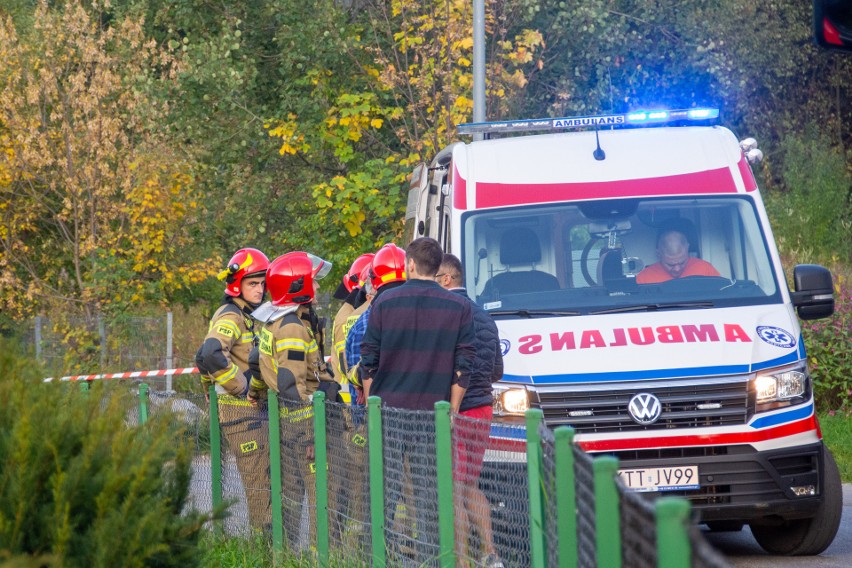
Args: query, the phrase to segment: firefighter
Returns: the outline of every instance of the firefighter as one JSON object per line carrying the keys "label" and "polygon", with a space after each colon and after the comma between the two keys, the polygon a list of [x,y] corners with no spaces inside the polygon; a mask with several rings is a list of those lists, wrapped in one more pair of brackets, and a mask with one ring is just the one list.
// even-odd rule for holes
{"label": "firefighter", "polygon": [[279,399],[281,430],[281,460],[284,525],[292,550],[298,550],[303,497],[308,494],[310,517],[310,540],[312,547],[316,541],[315,480],[312,395],[319,389],[325,390],[329,400],[335,400],[339,386],[326,368],[316,339],[319,333],[318,320],[312,304],[316,296],[317,281],[331,269],[331,264],[305,252],[291,252],[277,258],[268,266],[267,281],[271,299],[271,312],[265,316],[258,349],[258,361],[261,377],[252,379],[248,394],[250,401],[263,400],[266,389],[273,389]]}
{"label": "firefighter", "polygon": [[[339,451],[330,452],[329,465],[334,482],[333,493],[337,495],[340,508],[338,522],[340,526],[348,526],[351,530],[360,531],[359,523],[368,523],[367,513],[363,508],[364,488],[358,484],[364,480],[366,433],[364,426],[356,427],[356,421],[363,422],[363,412],[354,418],[347,404],[332,409],[336,412],[329,412],[329,430],[341,434],[335,439]],[[337,379],[340,385],[342,402],[349,403],[353,400],[347,375],[348,371],[345,356],[346,325],[351,315],[362,305],[366,303],[365,279],[374,254],[366,253],[355,259],[334,296],[345,301],[334,318],[332,334],[334,363]],[[349,523],[346,519],[356,519],[356,524]],[[357,310],[358,315],[364,310]]]}
{"label": "firefighter", "polygon": [[[343,277],[343,281],[335,295],[339,299],[343,299],[344,303],[338,311],[333,321],[332,340],[334,358],[334,367],[338,381],[341,385],[341,394],[345,402],[350,400],[347,377],[348,367],[345,356],[345,341],[344,326],[350,316],[363,300],[363,282],[360,278],[362,271],[369,266],[374,256],[372,252],[360,256],[353,262],[347,274]],[[345,290],[345,294],[340,294],[341,290]]]}
{"label": "firefighter", "polygon": [[226,282],[224,301],[211,318],[207,335],[196,355],[196,361],[206,393],[214,383],[218,403],[220,428],[228,447],[235,456],[247,500],[250,526],[255,529],[268,530],[271,522],[269,479],[268,425],[265,413],[251,406],[246,396],[251,376],[248,361],[249,355],[257,340],[260,326],[251,316],[252,311],[260,305],[265,293],[265,275],[270,261],[262,252],[253,248],[243,248],[235,253],[218,277]]}

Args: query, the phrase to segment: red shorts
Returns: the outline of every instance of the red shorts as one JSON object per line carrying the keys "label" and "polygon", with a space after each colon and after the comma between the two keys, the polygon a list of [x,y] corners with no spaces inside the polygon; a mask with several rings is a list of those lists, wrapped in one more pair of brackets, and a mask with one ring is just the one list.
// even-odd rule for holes
{"label": "red shorts", "polygon": [[485,452],[489,443],[493,406],[487,405],[460,412],[455,422],[453,433],[454,450],[453,461],[453,473],[454,480],[468,483],[477,481],[481,473]]}

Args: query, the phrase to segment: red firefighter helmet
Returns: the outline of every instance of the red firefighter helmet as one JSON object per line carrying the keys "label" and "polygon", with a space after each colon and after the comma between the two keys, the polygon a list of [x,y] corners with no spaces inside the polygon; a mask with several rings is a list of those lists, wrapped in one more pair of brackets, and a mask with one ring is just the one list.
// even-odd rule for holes
{"label": "red firefighter helmet", "polygon": [[248,277],[263,276],[269,266],[269,261],[265,254],[254,248],[244,248],[237,251],[231,258],[228,263],[227,268],[218,274],[218,280],[226,280],[226,287],[224,291],[226,295],[234,297],[239,297],[241,293],[241,283],[244,278]]}
{"label": "red firefighter helmet", "polygon": [[278,306],[290,304],[308,304],[314,299],[314,278],[315,268],[313,258],[319,258],[304,252],[291,252],[276,258],[269,266],[266,280],[272,304]]}
{"label": "red firefighter helmet", "polygon": [[405,250],[392,243],[383,246],[375,255],[371,264],[370,279],[373,287],[376,291],[386,284],[391,282],[406,281],[405,262]]}
{"label": "red firefighter helmet", "polygon": [[351,292],[356,287],[362,286],[364,279],[360,278],[361,273],[370,265],[375,255],[374,253],[366,253],[355,259],[348,272],[343,278],[343,283],[346,288],[347,292]]}

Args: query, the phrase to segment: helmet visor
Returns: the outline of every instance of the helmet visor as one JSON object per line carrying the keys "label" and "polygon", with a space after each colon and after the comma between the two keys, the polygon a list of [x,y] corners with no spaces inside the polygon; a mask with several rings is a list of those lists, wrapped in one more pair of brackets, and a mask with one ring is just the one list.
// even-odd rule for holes
{"label": "helmet visor", "polygon": [[315,280],[320,280],[329,274],[333,267],[332,263],[310,253],[306,253],[312,264],[312,275]]}

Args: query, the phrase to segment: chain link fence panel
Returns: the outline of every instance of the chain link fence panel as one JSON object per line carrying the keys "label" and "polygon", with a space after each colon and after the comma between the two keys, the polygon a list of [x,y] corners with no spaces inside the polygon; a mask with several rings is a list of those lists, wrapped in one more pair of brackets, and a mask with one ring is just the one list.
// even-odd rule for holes
{"label": "chain link fence panel", "polygon": [[369,448],[367,432],[366,407],[341,403],[326,403],[327,429],[327,443],[329,478],[330,548],[344,554],[346,561],[359,565],[369,565],[371,556],[371,523],[369,469]]}
{"label": "chain link fence panel", "polygon": [[595,501],[593,468],[591,456],[583,451],[576,445],[574,449],[575,469],[575,481],[577,508],[577,516],[578,562],[579,566],[597,566],[596,553]]}
{"label": "chain link fence panel", "polygon": [[502,424],[492,428],[489,448],[486,452],[483,470],[480,476],[480,487],[485,494],[491,507],[493,536],[497,553],[506,567],[528,566],[530,559],[530,531],[528,481],[526,465],[525,428],[522,424],[514,425]]}
{"label": "chain link fence panel", "polygon": [[[529,500],[524,425],[499,425],[462,416],[453,417],[453,484],[458,566],[479,566],[492,546],[507,568],[531,565]],[[436,566],[440,564],[435,412],[382,408],[385,537],[389,566]],[[369,449],[366,407],[327,402],[325,409],[327,426],[329,543],[333,560],[347,566],[369,566],[372,560]],[[230,507],[223,525],[226,534],[237,537],[261,534],[271,545],[271,505],[269,417],[263,405],[257,409],[242,399],[221,395],[217,398],[222,449],[220,462],[224,502]],[[317,544],[313,405],[300,401],[280,401],[280,458],[285,546],[294,555],[313,555]],[[214,500],[208,401],[200,394],[149,391],[147,401],[140,399],[140,381],[127,381],[127,426],[139,425],[146,413],[149,419],[166,419],[166,426],[178,433],[177,442],[187,442],[193,454],[188,510],[212,511]],[[630,492],[615,479],[618,488],[622,565],[641,568],[658,566],[655,495]],[[596,567],[595,495],[592,457],[575,445],[571,447],[574,461],[578,566]],[[557,524],[555,445],[553,432],[542,426],[542,478],[547,566],[559,563]],[[730,565],[706,540],[696,523],[688,527],[693,567],[722,568]],[[66,384],[57,388],[77,388]]]}
{"label": "chain link fence panel", "polygon": [[654,568],[658,565],[657,548],[657,534],[655,508],[652,502],[642,493],[629,492],[619,481],[619,506],[622,541],[622,565],[627,566],[634,566],[638,568]]}

